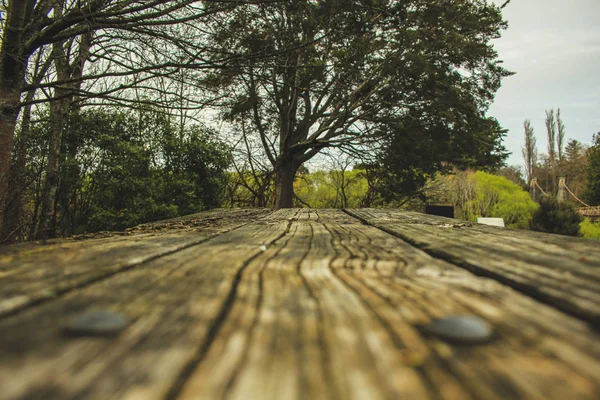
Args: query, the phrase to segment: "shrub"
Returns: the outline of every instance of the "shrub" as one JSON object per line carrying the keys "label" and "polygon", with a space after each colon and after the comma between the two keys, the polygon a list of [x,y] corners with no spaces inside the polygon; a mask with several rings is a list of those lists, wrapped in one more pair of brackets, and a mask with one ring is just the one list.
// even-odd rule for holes
{"label": "shrub", "polygon": [[465,218],[474,222],[480,217],[490,217],[503,218],[507,227],[522,229],[528,229],[533,213],[537,210],[538,206],[531,198],[529,194],[518,185],[503,177],[490,174],[480,171],[475,173],[466,175],[473,189],[472,195],[468,196],[469,200],[461,204]]}
{"label": "shrub", "polygon": [[600,240],[600,221],[594,222],[586,218],[580,224],[580,231],[581,235],[585,238],[591,239]]}
{"label": "shrub", "polygon": [[530,227],[535,231],[572,236],[580,236],[580,227],[579,225],[582,221],[582,217],[578,214],[573,206],[567,203],[559,203],[556,199],[545,197],[540,202],[540,207],[533,215]]}

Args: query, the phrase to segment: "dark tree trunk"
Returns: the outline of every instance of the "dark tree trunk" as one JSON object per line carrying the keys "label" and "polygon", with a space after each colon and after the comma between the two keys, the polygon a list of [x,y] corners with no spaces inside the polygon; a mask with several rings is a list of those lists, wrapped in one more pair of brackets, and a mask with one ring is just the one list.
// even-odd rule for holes
{"label": "dark tree trunk", "polygon": [[[23,108],[21,126],[18,138],[16,159],[10,170],[8,183],[7,200],[0,238],[0,242],[13,243],[19,240],[20,235],[23,204],[23,196],[28,184],[26,174],[27,144],[29,139],[31,119],[31,111],[32,105],[30,104]],[[34,96],[34,91],[30,91],[27,95],[26,101],[32,101]]]}
{"label": "dark tree trunk", "polygon": [[22,46],[24,28],[33,4],[31,0],[27,2],[23,0],[9,3],[3,31],[3,38],[0,53],[0,211],[3,211],[5,198],[8,193],[8,184],[15,128],[20,105],[20,97],[29,55],[24,53]]}
{"label": "dark tree trunk", "polygon": [[[2,104],[0,104],[0,207],[0,211],[4,211],[4,207],[9,195],[8,187],[14,134],[18,113],[18,96],[11,94],[0,93]],[[12,97],[17,97],[16,101],[10,101]]]}
{"label": "dark tree trunk", "polygon": [[273,209],[292,208],[293,206],[294,187],[293,186],[296,173],[299,166],[295,161],[286,160],[286,161],[279,162],[275,170],[275,182],[274,205]]}
{"label": "dark tree trunk", "polygon": [[[46,169],[41,208],[40,223],[38,230],[37,239],[44,240],[55,236],[55,205],[58,187],[60,180],[60,154],[62,138],[66,125],[69,113],[69,106],[72,101],[68,98],[64,98],[51,103],[51,128]],[[63,95],[62,90],[56,90],[56,95],[59,96]]]}

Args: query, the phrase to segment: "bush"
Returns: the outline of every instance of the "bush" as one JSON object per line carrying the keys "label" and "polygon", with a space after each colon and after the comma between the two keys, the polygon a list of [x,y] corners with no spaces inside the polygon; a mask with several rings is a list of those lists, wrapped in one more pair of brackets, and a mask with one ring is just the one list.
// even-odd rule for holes
{"label": "bush", "polygon": [[581,235],[585,238],[591,239],[600,240],[600,221],[594,222],[586,218],[580,224],[580,231]]}
{"label": "bush", "polygon": [[479,217],[488,217],[503,218],[507,227],[521,229],[528,229],[533,214],[539,206],[531,198],[528,192],[524,191],[520,186],[503,177],[490,174],[480,171],[473,173],[463,173],[464,177],[455,182],[455,204],[459,205],[464,218],[473,222]]}
{"label": "bush", "polygon": [[576,211],[574,207],[567,203],[559,203],[556,199],[545,197],[540,202],[540,207],[533,215],[530,227],[535,231],[558,234],[572,236],[580,236],[580,224],[583,219]]}

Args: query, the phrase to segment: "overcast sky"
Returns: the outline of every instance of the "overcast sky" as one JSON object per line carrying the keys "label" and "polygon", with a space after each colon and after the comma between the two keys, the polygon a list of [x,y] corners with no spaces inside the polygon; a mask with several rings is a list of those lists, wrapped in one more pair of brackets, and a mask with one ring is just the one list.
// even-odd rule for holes
{"label": "overcast sky", "polygon": [[[509,165],[522,165],[521,147],[523,140],[523,121],[530,118],[536,134],[539,152],[547,153],[546,134],[544,122],[546,109],[560,108],[563,121],[566,127],[566,140],[575,139],[587,144],[591,143],[592,135],[600,130],[600,0],[512,0],[504,9],[503,14],[509,25],[502,38],[495,42],[495,46],[507,69],[514,71],[516,75],[505,79],[488,114],[496,117],[504,128],[510,129],[505,140],[506,148],[513,153],[508,160]],[[506,0],[493,0],[499,5]]]}

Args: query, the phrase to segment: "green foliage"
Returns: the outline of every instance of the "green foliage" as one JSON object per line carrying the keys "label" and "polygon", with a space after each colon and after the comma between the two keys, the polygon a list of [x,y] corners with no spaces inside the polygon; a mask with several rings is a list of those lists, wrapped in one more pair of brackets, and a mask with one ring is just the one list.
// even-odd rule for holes
{"label": "green foliage", "polygon": [[584,197],[587,203],[591,205],[600,205],[600,132],[593,136],[593,143],[587,152],[588,164],[586,168],[588,183]]}
{"label": "green foliage", "polygon": [[228,66],[209,75],[203,83],[223,97],[222,115],[236,126],[237,131],[259,136],[277,176],[278,169],[294,169],[328,147],[342,147],[350,153],[373,155],[373,147],[381,151],[372,171],[378,171],[378,191],[390,199],[417,194],[429,177],[450,163],[461,168],[481,168],[500,165],[507,154],[500,142],[505,132],[494,119],[485,114],[503,78],[512,74],[503,68],[492,42],[506,26],[498,6],[484,0],[409,0],[405,1],[373,0],[328,0],[324,1],[290,0],[255,4],[215,16],[212,39],[224,54],[238,53],[248,57],[231,58]]}
{"label": "green foliage", "polygon": [[494,170],[491,172],[495,175],[504,177],[514,183],[518,185],[525,190],[527,190],[528,186],[523,176],[522,170],[519,166],[513,165],[511,166],[504,166],[500,168]]}
{"label": "green foliage", "polygon": [[272,171],[262,171],[254,169],[227,173],[227,185],[226,194],[223,203],[223,207],[251,207],[266,208],[271,207],[273,190],[273,175]]}
{"label": "green foliage", "polygon": [[559,203],[555,198],[545,197],[540,202],[540,208],[534,214],[530,226],[532,230],[543,232],[572,236],[580,236],[580,224],[583,218],[578,214],[573,206],[567,203]]}
{"label": "green foliage", "polygon": [[[62,164],[62,185],[59,206],[64,233],[76,233],[103,230],[120,230],[140,223],[189,214],[219,206],[225,183],[224,169],[230,164],[228,148],[195,126],[182,132],[175,130],[168,120],[157,114],[148,113],[132,114],[93,109],[82,112],[72,121],[63,152],[66,159]],[[74,149],[69,156],[69,145]]]}
{"label": "green foliage", "polygon": [[600,240],[600,221],[593,222],[589,219],[585,218],[580,224],[580,233],[582,237],[596,240]]}
{"label": "green foliage", "polygon": [[503,177],[490,174],[480,171],[469,175],[469,179],[473,181],[474,185],[474,197],[466,202],[463,206],[463,211],[467,220],[475,222],[478,217],[490,217],[503,218],[508,227],[524,229],[528,228],[532,215],[536,210],[538,206],[520,186]]}
{"label": "green foliage", "polygon": [[368,189],[368,184],[363,170],[355,169],[351,171],[318,171],[303,175],[297,179],[294,185],[296,195],[299,199],[297,206],[309,206],[313,208],[343,208],[348,207],[357,208],[361,206]]}

